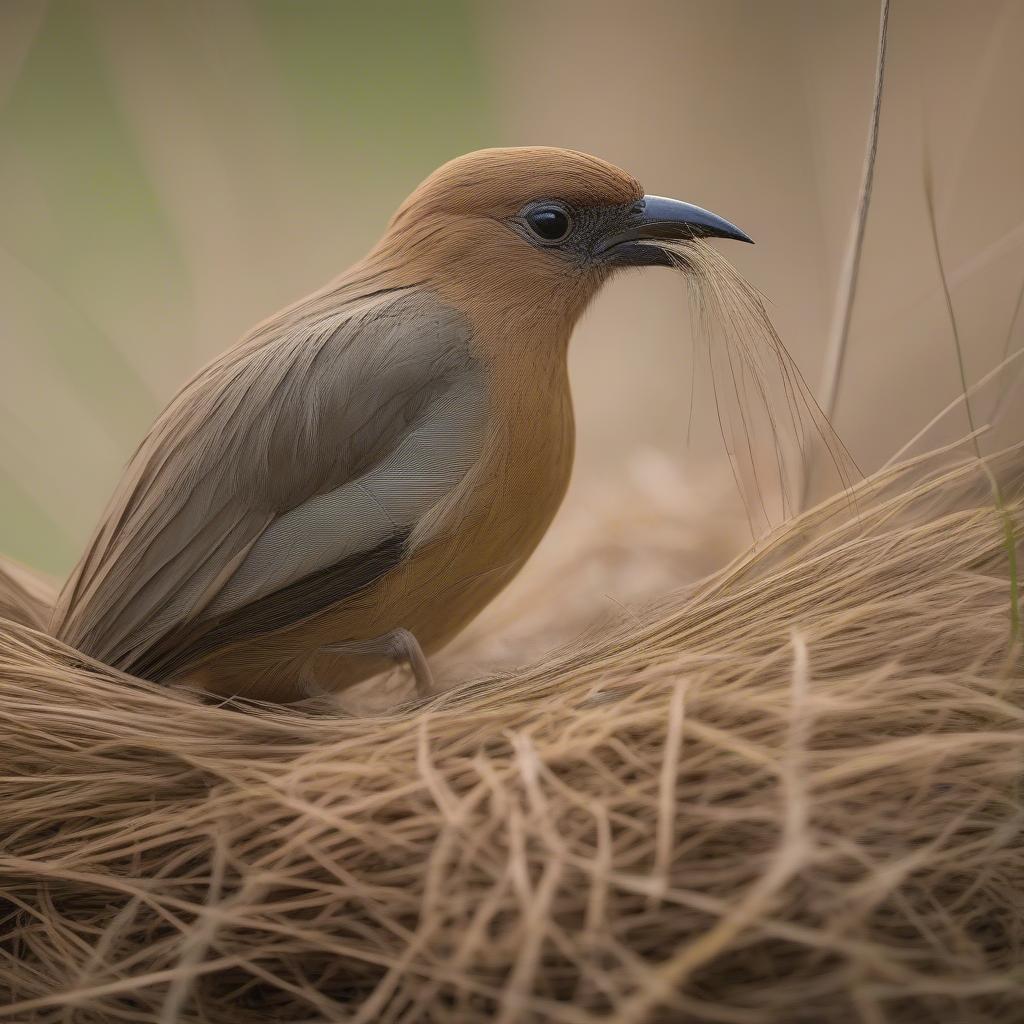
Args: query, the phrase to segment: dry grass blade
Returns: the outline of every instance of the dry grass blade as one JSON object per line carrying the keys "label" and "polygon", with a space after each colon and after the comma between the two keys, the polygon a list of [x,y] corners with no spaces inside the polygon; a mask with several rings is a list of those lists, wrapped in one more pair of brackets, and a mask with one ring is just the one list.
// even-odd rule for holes
{"label": "dry grass blade", "polygon": [[[1024,350],[1018,349],[1015,353],[1011,353],[1015,330],[1020,318],[1021,313],[1024,308],[1024,280],[1022,280],[1010,319],[1002,353],[1001,365],[1007,363],[1014,355],[1018,355]],[[998,418],[1002,412],[1007,398],[1011,394],[1011,380],[1006,380],[995,404],[993,418]]]}
{"label": "dry grass blade", "polygon": [[812,440],[822,445],[829,454],[839,489],[848,490],[859,475],[855,462],[831,426],[771,322],[762,297],[714,247],[698,239],[684,242],[655,242],[686,272],[697,339],[709,368],[716,414],[736,481],[745,502],[754,537],[796,512],[802,468],[808,457],[807,447]]}
{"label": "dry grass blade", "polygon": [[[821,393],[821,405],[826,419],[832,421],[835,414],[847,348],[874,179],[886,65],[890,0],[882,0],[881,6],[872,108],[869,124],[868,139],[856,209],[845,254],[829,343],[825,356]],[[813,448],[802,466],[800,509],[807,505],[813,468]]]}
{"label": "dry grass blade", "polygon": [[[510,676],[470,682],[425,704],[362,720],[324,713],[324,707],[214,706],[89,665],[45,635],[10,621],[0,631],[0,993],[0,1021],[234,1024],[251,1021],[474,1022],[718,1021],[751,1024],[950,1021],[1017,1022],[1024,993],[1024,819],[1020,799],[1024,680],[1008,658],[1006,548],[987,473],[999,480],[1008,513],[1019,517],[1024,499],[1024,446],[988,459],[922,458],[859,483],[852,503],[842,496],[813,509],[704,584]],[[569,597],[546,585],[538,599],[552,606]]]}
{"label": "dry grass blade", "polygon": [[[981,462],[982,456],[979,432],[976,426],[971,401],[971,388],[968,383],[964,354],[958,323],[942,255],[935,212],[933,190],[929,161],[926,154],[924,166],[924,191],[932,241],[950,326],[961,386],[964,407],[975,453]],[[1015,641],[1020,637],[1021,621],[1019,602],[1019,582],[1017,562],[1016,524],[1013,515],[1008,509],[998,481],[992,476],[990,482],[993,500],[1003,519],[1010,585],[1009,597],[1011,638]]]}
{"label": "dry grass blade", "polygon": [[824,382],[822,406],[827,416],[834,415],[847,344],[859,272],[859,267],[871,198],[877,150],[886,61],[890,0],[882,0],[872,107],[861,185],[839,293],[833,335],[827,355]]}

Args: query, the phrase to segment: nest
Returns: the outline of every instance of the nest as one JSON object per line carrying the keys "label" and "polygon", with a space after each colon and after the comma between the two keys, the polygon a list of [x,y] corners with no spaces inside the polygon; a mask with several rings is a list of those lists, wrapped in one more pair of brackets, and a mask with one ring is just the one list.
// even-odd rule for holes
{"label": "nest", "polygon": [[[566,1022],[718,1021],[739,1024],[912,1021],[1021,1021],[1024,1002],[1024,810],[1020,792],[1024,745],[1024,682],[1013,614],[1024,456],[1020,448],[988,461],[921,462],[882,474],[792,522],[725,570],[644,612],[630,612],[527,668],[462,684],[426,703],[359,718],[330,707],[206,703],[90,664],[37,629],[42,598],[9,576],[0,595],[9,618],[0,630],[0,1020],[82,1022]],[[546,581],[538,603],[549,610],[577,599],[568,573]]]}

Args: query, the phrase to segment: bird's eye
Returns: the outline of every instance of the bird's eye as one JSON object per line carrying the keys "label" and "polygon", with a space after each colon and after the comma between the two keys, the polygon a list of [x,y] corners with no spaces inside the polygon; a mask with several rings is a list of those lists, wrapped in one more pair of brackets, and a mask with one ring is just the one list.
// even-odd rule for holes
{"label": "bird's eye", "polygon": [[573,225],[570,216],[559,206],[540,206],[527,213],[525,219],[530,229],[537,237],[546,242],[559,242],[563,240],[570,234]]}

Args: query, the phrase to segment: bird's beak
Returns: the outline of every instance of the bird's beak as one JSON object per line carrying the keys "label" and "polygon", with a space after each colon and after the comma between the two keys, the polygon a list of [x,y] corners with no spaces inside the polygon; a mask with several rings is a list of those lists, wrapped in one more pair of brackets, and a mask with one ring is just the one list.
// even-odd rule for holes
{"label": "bird's beak", "polygon": [[626,227],[620,223],[601,240],[596,251],[606,262],[628,266],[674,266],[668,254],[656,244],[658,240],[684,240],[706,237],[720,237],[752,243],[752,239],[736,226],[715,214],[695,205],[664,197],[647,195],[631,211]]}

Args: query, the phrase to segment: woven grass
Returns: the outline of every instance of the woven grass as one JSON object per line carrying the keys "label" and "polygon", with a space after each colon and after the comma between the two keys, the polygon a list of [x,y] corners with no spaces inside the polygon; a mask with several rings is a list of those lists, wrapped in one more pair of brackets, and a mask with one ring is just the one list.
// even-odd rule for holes
{"label": "woven grass", "polygon": [[[461,685],[424,705],[346,718],[328,705],[289,708],[214,704],[113,674],[34,630],[33,602],[24,615],[0,628],[0,1020],[233,1024],[239,1021],[496,1022],[722,1022],[1022,1021],[1024,1004],[1024,677],[1011,634],[1007,539],[1022,532],[1022,449],[989,460],[1004,507],[994,505],[989,476],[976,461],[926,461],[872,478],[853,497],[830,500],[772,536],[717,576],[516,672]],[[556,611],[581,600],[570,573],[538,579],[536,603]],[[5,579],[5,608],[18,617],[18,580]]]}

